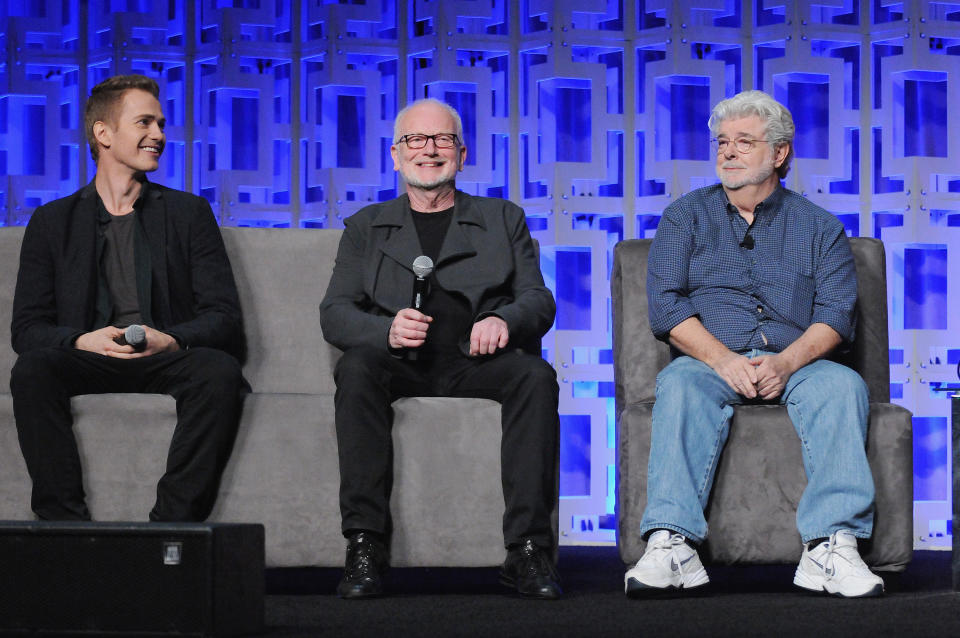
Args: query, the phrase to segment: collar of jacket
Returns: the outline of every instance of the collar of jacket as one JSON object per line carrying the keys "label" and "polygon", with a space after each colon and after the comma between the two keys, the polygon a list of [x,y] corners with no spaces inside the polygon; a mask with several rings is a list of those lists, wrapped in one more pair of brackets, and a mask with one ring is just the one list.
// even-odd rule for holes
{"label": "collar of jacket", "polygon": [[[405,194],[385,204],[372,223],[372,227],[385,227],[390,228],[387,239],[382,246],[383,253],[411,271],[413,260],[422,253],[418,234],[410,212],[409,197]],[[486,227],[484,219],[475,202],[471,196],[458,190],[455,194],[455,200],[452,222],[442,245],[436,266],[455,258],[474,256],[477,252],[469,236],[469,227],[473,226],[485,231]]]}

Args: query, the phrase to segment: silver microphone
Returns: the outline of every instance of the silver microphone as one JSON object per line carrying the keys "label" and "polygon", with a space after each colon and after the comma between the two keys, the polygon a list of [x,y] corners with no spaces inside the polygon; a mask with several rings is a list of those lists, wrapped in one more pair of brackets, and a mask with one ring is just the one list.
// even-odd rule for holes
{"label": "silver microphone", "polygon": [[413,263],[412,269],[416,277],[413,288],[413,295],[411,307],[417,310],[421,310],[427,291],[427,278],[432,273],[434,266],[432,259],[424,254],[416,258]]}

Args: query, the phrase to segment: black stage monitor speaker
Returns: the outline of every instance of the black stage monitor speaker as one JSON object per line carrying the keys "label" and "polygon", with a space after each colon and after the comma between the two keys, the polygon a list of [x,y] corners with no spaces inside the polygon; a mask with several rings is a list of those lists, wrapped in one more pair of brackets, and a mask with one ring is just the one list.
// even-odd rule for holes
{"label": "black stage monitor speaker", "polygon": [[264,527],[254,524],[0,522],[0,634],[45,633],[105,635],[228,636],[262,631],[264,615]]}

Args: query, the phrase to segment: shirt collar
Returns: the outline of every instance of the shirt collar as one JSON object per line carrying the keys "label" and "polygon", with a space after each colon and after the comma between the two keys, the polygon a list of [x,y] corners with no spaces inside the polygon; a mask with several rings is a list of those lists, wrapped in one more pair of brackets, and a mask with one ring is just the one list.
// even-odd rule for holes
{"label": "shirt collar", "polygon": [[[757,219],[762,217],[768,220],[774,216],[781,210],[785,194],[785,190],[779,182],[778,185],[770,195],[757,205],[753,212]],[[727,213],[731,215],[739,214],[738,209],[730,202],[725,190],[721,189],[723,195]]]}

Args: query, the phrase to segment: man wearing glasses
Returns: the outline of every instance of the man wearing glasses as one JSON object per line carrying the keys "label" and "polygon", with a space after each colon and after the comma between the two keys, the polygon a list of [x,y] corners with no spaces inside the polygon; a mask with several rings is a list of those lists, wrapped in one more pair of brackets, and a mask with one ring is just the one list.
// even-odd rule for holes
{"label": "man wearing glasses", "polygon": [[347,219],[331,281],[320,307],[323,336],[344,352],[335,369],[335,406],[341,481],[340,496],[343,533],[348,541],[345,570],[337,592],[343,598],[366,598],[383,594],[381,575],[388,565],[390,488],[392,472],[392,401],[403,396],[449,396],[490,398],[502,403],[502,476],[505,504],[503,526],[507,557],[499,579],[528,598],[555,599],[561,592],[552,558],[554,542],[551,515],[557,497],[558,391],[555,370],[540,357],[540,339],[553,323],[556,303],[544,283],[523,210],[506,200],[471,196],[455,189],[455,179],[466,157],[460,116],[451,106],[430,98],[408,105],[396,115],[391,157],[406,186],[406,194],[391,201],[367,206]]}
{"label": "man wearing glasses", "polygon": [[746,91],[716,105],[709,119],[719,184],[691,192],[670,205],[663,213],[650,253],[647,286],[651,329],[680,353],[657,377],[656,401],[653,409],[647,504],[639,532],[647,537],[646,552],[625,575],[626,595],[633,597],[701,587],[709,581],[695,548],[708,536],[704,511],[735,404],[754,402],[784,403],[801,440],[808,483],[798,507],[797,524],[804,545],[793,583],[802,588],[848,598],[883,594],[883,580],[869,571],[858,553],[857,540],[872,534],[874,487],[865,452],[868,404],[866,385],[853,370],[823,358],[853,338],[857,288],[853,257],[842,224],[831,214],[781,185],[793,154],[794,123],[788,110],[761,91]]}

